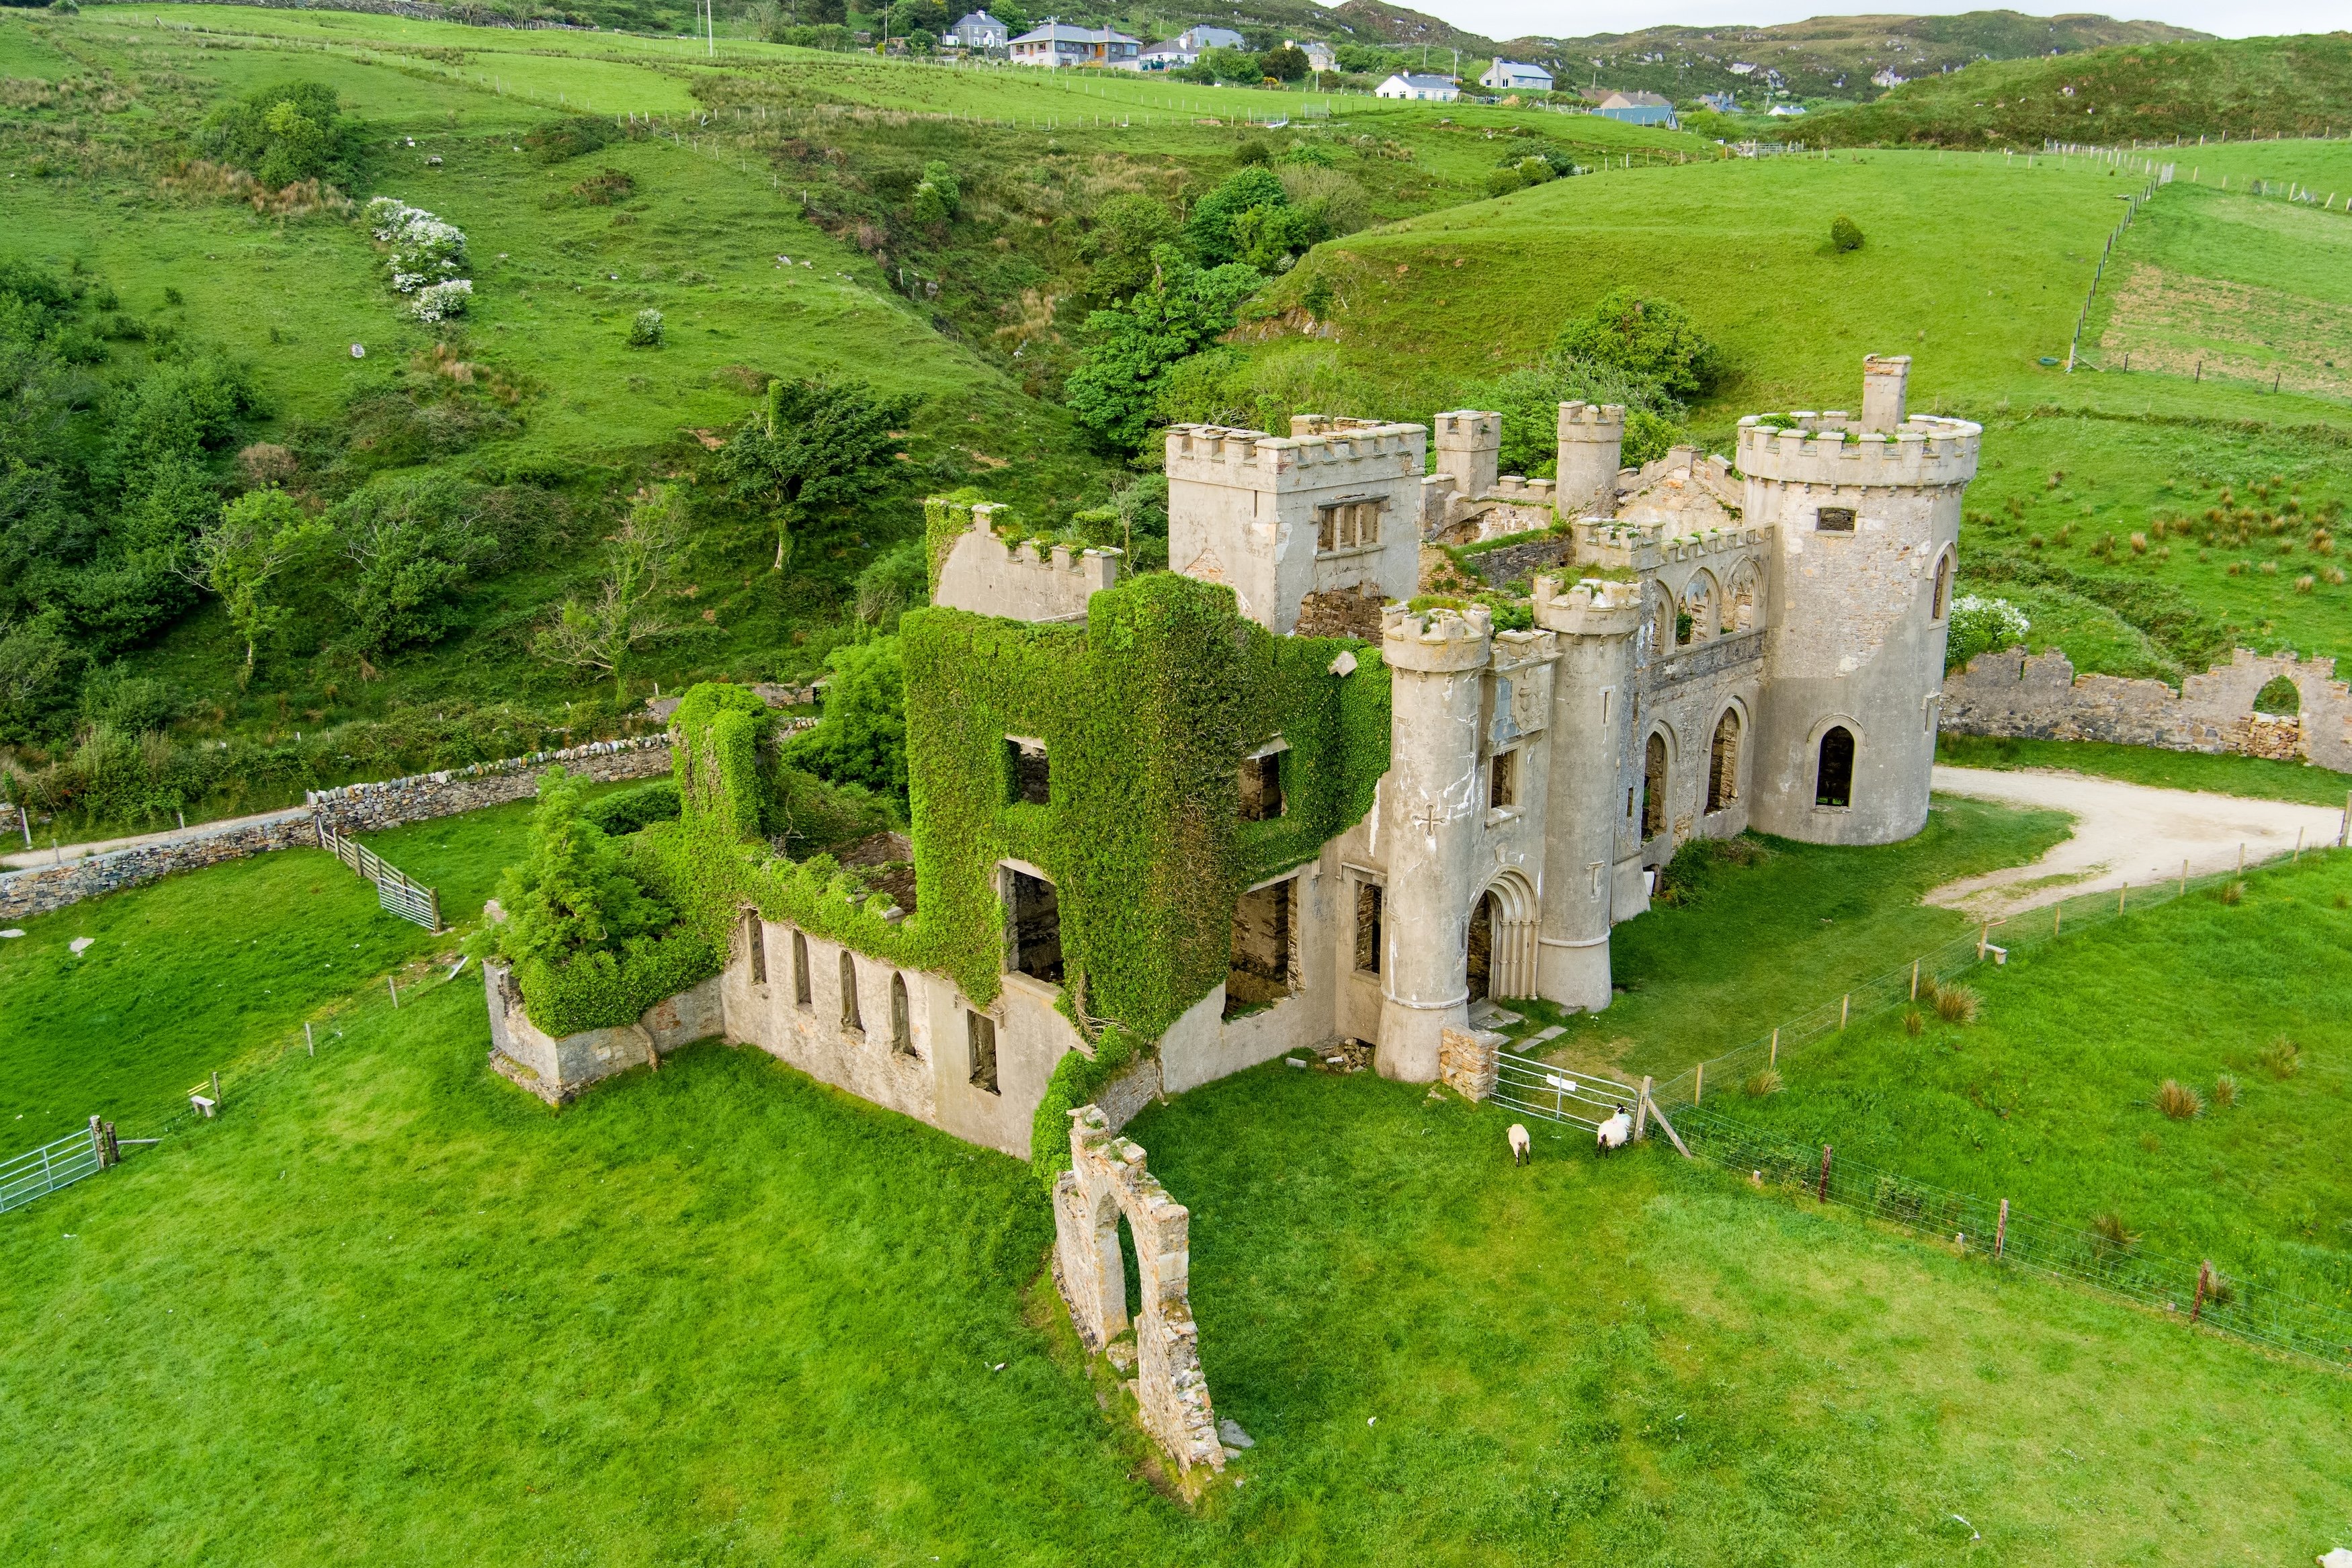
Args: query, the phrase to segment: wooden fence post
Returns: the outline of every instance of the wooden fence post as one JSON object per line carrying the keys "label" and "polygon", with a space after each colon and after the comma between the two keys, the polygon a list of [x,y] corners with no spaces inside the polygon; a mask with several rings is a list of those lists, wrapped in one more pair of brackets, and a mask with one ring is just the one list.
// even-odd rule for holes
{"label": "wooden fence post", "polygon": [[1827,1199],[1827,1190],[1831,1174],[1832,1152],[1832,1145],[1823,1144],[1822,1153],[1817,1193],[1817,1200],[1825,1203]]}
{"label": "wooden fence post", "polygon": [[1981,963],[1984,959],[1986,947],[1989,941],[1990,921],[1981,924],[1976,956],[1978,962]]}
{"label": "wooden fence post", "polygon": [[1842,997],[1840,1030],[1843,1031],[1847,1026],[1850,1015],[1851,993],[1847,993]]}
{"label": "wooden fence post", "polygon": [[1918,993],[1921,961],[1916,957],[1912,968],[1910,985],[1910,999],[1916,1002]]}
{"label": "wooden fence post", "polygon": [[107,1155],[107,1145],[101,1116],[94,1114],[89,1117],[89,1130],[94,1155],[101,1170],[108,1165]]}
{"label": "wooden fence post", "polygon": [[1704,1061],[1695,1066],[1694,1104],[1703,1102]]}
{"label": "wooden fence post", "polygon": [[315,1041],[310,1022],[305,1019],[304,1027],[307,1054],[315,1058]]}
{"label": "wooden fence post", "polygon": [[2203,1302],[2207,1298],[2215,1280],[2214,1270],[2210,1260],[2200,1261],[2189,1322],[2192,1326],[2198,1322]]}
{"label": "wooden fence post", "polygon": [[218,1070],[214,1070],[210,1075],[213,1102],[216,1107],[222,1103],[222,1097],[220,1084],[220,1075]]}
{"label": "wooden fence post", "polygon": [[392,1007],[396,1010],[399,1004],[396,985],[396,979],[391,976],[387,976],[387,984],[391,998]]}
{"label": "wooden fence post", "polygon": [[2053,904],[2053,938],[2059,935],[2062,928],[2063,898]]}
{"label": "wooden fence post", "polygon": [[2128,885],[2127,881],[2118,887],[2118,912],[2119,915],[2125,912]]}
{"label": "wooden fence post", "polygon": [[1633,1135],[1637,1141],[1645,1137],[1653,1080],[1651,1076],[1645,1074],[1642,1081],[1639,1099],[1637,1104],[1636,1119]]}
{"label": "wooden fence post", "polygon": [[1999,1214],[1993,1256],[1997,1261],[2002,1258],[2005,1248],[2005,1236],[2010,1207],[2009,1200],[2005,1197],[2000,1200]]}
{"label": "wooden fence post", "polygon": [[1780,1032],[1780,1029],[1777,1025],[1772,1031],[1771,1036],[1769,1065],[1777,1067],[1777,1051]]}

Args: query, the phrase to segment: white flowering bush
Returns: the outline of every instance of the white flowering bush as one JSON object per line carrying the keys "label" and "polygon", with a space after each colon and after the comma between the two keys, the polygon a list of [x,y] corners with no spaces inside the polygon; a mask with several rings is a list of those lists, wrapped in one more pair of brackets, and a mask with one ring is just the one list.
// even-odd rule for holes
{"label": "white flowering bush", "polygon": [[658,309],[647,308],[635,313],[627,340],[628,346],[642,348],[661,348],[665,340],[665,329],[662,313]]}
{"label": "white flowering bush", "polygon": [[470,299],[473,287],[470,279],[457,278],[425,285],[416,292],[412,306],[413,313],[419,321],[433,322],[464,315]]}
{"label": "white flowering bush", "polygon": [[1972,594],[1957,597],[1950,606],[1947,657],[1947,670],[1964,668],[1969,660],[1985,652],[2021,644],[2032,624],[2021,609],[2006,600]]}
{"label": "white flowering bush", "polygon": [[387,195],[372,199],[364,212],[364,219],[376,241],[390,247],[389,267],[395,290],[405,295],[456,277],[466,262],[466,237],[462,231],[424,209],[414,207]]}

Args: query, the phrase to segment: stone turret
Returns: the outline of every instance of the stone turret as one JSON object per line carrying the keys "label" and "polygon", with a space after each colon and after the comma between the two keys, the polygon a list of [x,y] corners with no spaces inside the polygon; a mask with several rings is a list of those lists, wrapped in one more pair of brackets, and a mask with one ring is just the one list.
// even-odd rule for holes
{"label": "stone turret", "polygon": [[1623,405],[1600,405],[1572,401],[1559,405],[1556,506],[1560,518],[1605,517],[1613,514],[1627,413]]}
{"label": "stone turret", "polygon": [[1501,443],[1501,417],[1498,413],[1464,410],[1437,413],[1433,420],[1434,468],[1451,478],[1459,495],[1471,499],[1485,497],[1495,489],[1499,475],[1499,450]]}
{"label": "stone turret", "polygon": [[1555,673],[1538,949],[1538,995],[1564,1007],[1601,1010],[1612,997],[1609,944],[1628,737],[1634,706],[1634,641],[1641,616],[1641,592],[1636,583],[1588,580],[1564,591],[1558,578],[1538,577],[1533,587],[1536,624],[1555,632],[1560,657]]}
{"label": "stone turret", "polygon": [[1477,750],[1481,712],[1491,647],[1491,617],[1484,608],[1417,613],[1394,604],[1384,612],[1382,653],[1391,677],[1391,765],[1381,789],[1379,835],[1388,863],[1381,1029],[1374,1065],[1385,1078],[1432,1082],[1437,1078],[1441,1033],[1467,1022],[1467,918],[1461,890],[1472,881],[1485,811]]}

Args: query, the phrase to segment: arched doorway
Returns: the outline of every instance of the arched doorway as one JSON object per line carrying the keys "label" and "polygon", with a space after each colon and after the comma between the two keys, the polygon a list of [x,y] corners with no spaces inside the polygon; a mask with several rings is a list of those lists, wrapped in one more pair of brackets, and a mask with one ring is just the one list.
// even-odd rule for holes
{"label": "arched doorway", "polygon": [[1723,810],[1733,805],[1738,798],[1738,775],[1739,758],[1740,722],[1737,709],[1727,708],[1719,718],[1711,744],[1706,808],[1710,812]]}
{"label": "arched doorway", "polygon": [[1844,726],[1832,726],[1822,735],[1819,747],[1816,797],[1816,806],[1843,808],[1850,806],[1855,749],[1854,737]]}
{"label": "arched doorway", "polygon": [[1487,998],[1491,992],[1495,917],[1493,894],[1481,894],[1475,905],[1467,931],[1467,960],[1468,998],[1473,1004]]}
{"label": "arched doorway", "polygon": [[1668,749],[1663,732],[1652,731],[1646,744],[1641,822],[1642,836],[1645,841],[1664,831],[1667,819]]}

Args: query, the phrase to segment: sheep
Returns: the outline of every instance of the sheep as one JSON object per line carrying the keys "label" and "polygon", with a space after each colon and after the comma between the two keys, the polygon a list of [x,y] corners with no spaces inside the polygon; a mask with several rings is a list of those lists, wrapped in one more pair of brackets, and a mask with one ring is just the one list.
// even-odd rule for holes
{"label": "sheep", "polygon": [[1621,1103],[1615,1107],[1613,1114],[1600,1124],[1597,1130],[1596,1155],[1603,1155],[1625,1145],[1631,1134],[1631,1119],[1625,1108]]}
{"label": "sheep", "polygon": [[1512,1154],[1515,1166],[1525,1166],[1529,1160],[1531,1140],[1528,1131],[1523,1124],[1514,1124],[1507,1130],[1507,1140]]}

